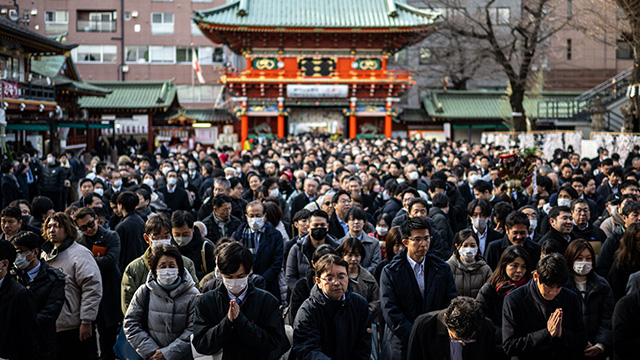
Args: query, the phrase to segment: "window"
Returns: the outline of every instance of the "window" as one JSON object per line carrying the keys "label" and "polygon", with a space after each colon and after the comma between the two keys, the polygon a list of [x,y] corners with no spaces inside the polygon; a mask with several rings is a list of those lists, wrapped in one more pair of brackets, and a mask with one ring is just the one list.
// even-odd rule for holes
{"label": "window", "polygon": [[68,32],[68,11],[45,11],[45,33],[49,34],[56,33],[63,33]]}
{"label": "window", "polygon": [[176,50],[176,62],[181,63],[188,63],[192,62],[192,58],[193,58],[192,54],[193,52],[192,48],[186,47],[177,47]]}
{"label": "window", "polygon": [[190,0],[193,2],[208,3],[210,3],[214,1],[212,0]]}
{"label": "window", "polygon": [[149,46],[149,58],[151,63],[175,63],[175,56],[176,54],[175,47],[171,46]]}
{"label": "window", "polygon": [[79,62],[113,63],[117,61],[117,45],[81,45],[76,48],[72,50],[72,57],[74,61]]}
{"label": "window", "polygon": [[496,25],[505,25],[509,24],[510,20],[510,8],[506,7],[498,7],[494,8],[490,9],[491,22]]}
{"label": "window", "polygon": [[211,103],[215,102],[216,98],[219,93],[221,85],[176,85],[177,90],[179,99],[182,102],[206,102]]}
{"label": "window", "polygon": [[116,18],[117,16],[115,11],[101,12],[94,12],[78,11],[77,18],[77,32],[99,32],[101,33],[116,32]]}
{"label": "window", "polygon": [[224,49],[221,47],[200,47],[198,51],[198,60],[200,64],[205,64],[220,63],[224,62]]}
{"label": "window", "polygon": [[617,40],[616,45],[616,58],[620,60],[633,60],[633,51],[629,43],[624,40]]}
{"label": "window", "polygon": [[192,19],[191,24],[191,35],[194,36],[202,36],[203,34],[202,32],[194,21]]}
{"label": "window", "polygon": [[131,19],[131,12],[125,12],[124,15],[124,20],[126,21],[130,21]]}
{"label": "window", "polygon": [[126,46],[126,62],[145,63],[149,62],[149,46]]}
{"label": "window", "polygon": [[151,13],[151,31],[153,35],[172,35],[174,32],[174,17],[172,13]]}
{"label": "window", "polygon": [[567,60],[571,60],[572,58],[572,41],[571,39],[567,39],[567,51],[566,56]]}

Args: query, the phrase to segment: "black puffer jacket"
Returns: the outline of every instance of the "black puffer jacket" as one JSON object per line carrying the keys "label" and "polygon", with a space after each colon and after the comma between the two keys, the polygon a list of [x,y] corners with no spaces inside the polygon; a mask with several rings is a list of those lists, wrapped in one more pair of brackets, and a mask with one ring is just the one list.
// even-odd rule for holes
{"label": "black puffer jacket", "polygon": [[29,282],[27,273],[18,272],[16,279],[30,291],[34,296],[37,313],[36,317],[40,350],[40,359],[56,360],[56,321],[64,304],[65,298],[65,275],[58,270],[49,266],[44,260],[40,260],[41,266],[33,281]]}
{"label": "black puffer jacket", "polygon": [[36,317],[37,311],[33,295],[15,280],[11,275],[7,274],[3,279],[0,289],[0,329],[0,358],[6,359],[29,360],[35,360],[40,358],[38,350],[40,346],[43,346],[42,342],[37,338],[38,334],[35,330],[37,326]]}
{"label": "black puffer jacket", "polygon": [[602,247],[598,256],[596,268],[596,272],[601,276],[606,278],[609,274],[610,270],[614,263],[615,255],[616,250],[619,248],[621,239],[624,233],[623,225],[616,228],[614,232],[607,238]]}
{"label": "black puffer jacket", "polygon": [[331,359],[343,360],[369,359],[371,352],[371,335],[367,331],[370,325],[370,319],[367,301],[359,295],[350,291],[346,292],[344,301],[331,300],[326,297],[318,287],[314,286],[311,291],[310,297],[301,306],[294,321],[293,352],[299,359],[320,359],[322,354]]}
{"label": "black puffer jacket", "polygon": [[[615,303],[611,287],[604,278],[591,271],[587,278],[586,296],[580,296],[582,303],[583,320],[585,325],[587,338],[591,344],[601,343],[605,346],[605,350],[610,349],[613,343],[612,334],[612,319]],[[572,276],[565,287],[581,295]]]}
{"label": "black puffer jacket", "polygon": [[63,189],[64,181],[66,178],[66,173],[57,160],[53,164],[47,165],[42,168],[42,173],[40,177],[40,187],[41,191],[48,192],[61,192]]}

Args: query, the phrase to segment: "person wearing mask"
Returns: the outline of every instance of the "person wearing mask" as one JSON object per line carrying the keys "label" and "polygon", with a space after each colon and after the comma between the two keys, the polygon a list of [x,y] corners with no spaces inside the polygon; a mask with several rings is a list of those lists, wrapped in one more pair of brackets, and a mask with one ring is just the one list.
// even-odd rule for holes
{"label": "person wearing mask", "polygon": [[522,207],[518,210],[521,214],[522,213],[528,217],[530,222],[530,225],[528,233],[528,239],[534,242],[538,243],[541,237],[539,233],[536,231],[538,223],[538,214],[535,208],[531,205],[527,205]]}
{"label": "person wearing mask", "polygon": [[64,210],[63,196],[63,192],[65,180],[65,174],[58,160],[56,160],[57,154],[55,153],[49,153],[46,158],[46,164],[43,168],[40,178],[40,195],[47,197],[53,201],[55,210],[60,211]]}
{"label": "person wearing mask", "polygon": [[344,238],[349,231],[346,215],[352,204],[351,194],[344,190],[339,190],[331,197],[331,206],[334,212],[329,221],[329,234],[338,239]]}
{"label": "person wearing mask", "polygon": [[613,343],[612,332],[612,319],[615,302],[611,288],[608,282],[593,271],[596,256],[593,248],[587,240],[579,238],[570,243],[564,255],[567,260],[571,275],[567,283],[566,288],[581,296],[583,320],[585,325],[587,338],[589,342],[584,352],[584,358],[593,359],[605,359],[611,352]]}
{"label": "person wearing mask", "polygon": [[467,229],[463,229],[456,234],[454,243],[455,247],[454,252],[447,262],[451,269],[454,279],[456,285],[456,289],[459,296],[469,296],[475,299],[480,289],[492,273],[491,269],[486,262],[478,250],[478,239],[476,234],[471,230]]}
{"label": "person wearing mask", "polygon": [[[148,245],[143,255],[137,258],[127,265],[123,273],[120,292],[121,296],[120,304],[122,313],[125,315],[135,292],[138,288],[146,283],[150,270],[150,265],[154,250],[165,245],[172,245],[171,230],[171,222],[163,215],[156,215],[150,217],[145,224],[143,238]],[[194,263],[188,258],[183,256],[182,260],[193,281],[197,283],[197,279]]]}
{"label": "person wearing mask", "polygon": [[624,206],[623,201],[629,199],[626,201],[635,201],[635,197],[631,196],[623,198],[617,195],[613,194],[607,199],[606,206],[606,212],[593,224],[599,227],[605,234],[607,238],[619,227],[623,224],[622,216],[621,213]]}
{"label": "person wearing mask", "polygon": [[602,245],[606,239],[606,236],[602,230],[593,226],[590,222],[591,214],[589,205],[586,200],[582,199],[572,201],[571,208],[574,225],[573,229],[570,235],[572,239],[584,239],[590,242],[596,242]]}
{"label": "person wearing mask", "polygon": [[[547,241],[554,243],[554,248],[558,249],[563,254],[571,240],[572,240],[571,233],[574,227],[574,222],[572,216],[572,212],[570,206],[560,205],[551,209],[548,216],[551,225],[546,235],[541,238],[540,243]],[[588,205],[586,205],[587,209],[588,212]]]}
{"label": "person wearing mask", "polygon": [[305,277],[309,271],[311,266],[311,259],[314,253],[319,246],[326,244],[330,245],[334,249],[338,247],[340,242],[328,233],[328,216],[323,210],[315,210],[309,214],[308,230],[308,234],[300,238],[296,244],[292,246],[289,252],[286,264],[285,277],[288,288],[292,291],[297,281]]}
{"label": "person wearing mask", "polygon": [[171,217],[171,232],[181,254],[193,261],[196,270],[196,274],[200,280],[207,274],[215,270],[214,255],[214,246],[212,242],[203,238],[199,230],[194,225],[195,220],[192,214],[184,211],[179,210],[174,212]]}
{"label": "person wearing mask", "polygon": [[467,207],[467,214],[470,220],[471,224],[469,228],[475,232],[479,240],[479,250],[480,254],[485,255],[489,244],[494,241],[500,240],[504,237],[502,234],[494,230],[489,224],[492,211],[492,206],[487,200],[481,199],[474,199]]}
{"label": "person wearing mask", "polygon": [[512,245],[503,252],[496,268],[487,281],[480,289],[476,298],[485,315],[492,321],[495,327],[495,359],[508,359],[502,347],[502,319],[504,297],[514,290],[526,284],[529,280],[531,276],[531,267],[527,251],[522,246]]}
{"label": "person wearing mask", "polygon": [[620,247],[621,239],[628,228],[633,224],[640,222],[640,202],[634,201],[628,201],[624,206],[621,213],[624,224],[617,228],[605,241],[598,256],[596,270],[599,275],[608,279],[609,272],[615,260],[615,253]]}
{"label": "person wearing mask", "polygon": [[500,241],[495,241],[490,243],[486,251],[485,256],[488,265],[495,271],[502,254],[509,246],[514,245],[522,246],[528,252],[530,264],[536,264],[540,255],[540,245],[528,239],[528,234],[530,225],[528,217],[522,213],[514,212],[507,217],[505,224],[506,226],[506,236]]}
{"label": "person wearing mask", "polygon": [[247,223],[242,224],[232,235],[233,239],[245,245],[254,255],[254,260],[253,271],[257,274],[263,276],[267,284],[267,290],[273,294],[276,298],[280,298],[279,278],[282,268],[284,245],[283,239],[281,233],[270,223],[266,221],[264,205],[258,201],[253,201],[248,204],[246,208],[246,215]]}
{"label": "person wearing mask", "polygon": [[77,242],[90,250],[98,266],[102,278],[103,294],[98,313],[96,324],[98,328],[102,359],[115,359],[113,348],[119,329],[119,323],[122,319],[119,312],[119,286],[122,276],[118,264],[120,253],[120,239],[118,233],[105,229],[98,224],[98,218],[94,210],[87,207],[82,207],[74,215],[74,222],[82,234]]}
{"label": "person wearing mask", "polygon": [[57,212],[47,218],[44,224],[44,236],[46,241],[42,248],[44,258],[50,266],[61,271],[66,276],[65,293],[65,305],[56,321],[57,341],[57,355],[59,359],[94,359],[97,355],[97,344],[94,331],[94,327],[97,317],[102,296],[102,280],[100,270],[90,250],[76,242],[78,233],[72,219],[64,213]]}
{"label": "person wearing mask", "polygon": [[397,254],[404,248],[404,244],[402,242],[402,235],[400,229],[401,228],[397,226],[389,229],[385,238],[384,249],[385,258],[379,263],[373,275],[379,284],[382,271],[386,265],[390,263]]}
{"label": "person wearing mask", "polygon": [[310,297],[302,305],[296,315],[293,327],[294,329],[292,353],[302,360],[316,356],[339,360],[356,359],[365,360],[371,357],[371,335],[369,330],[371,318],[369,314],[367,300],[349,289],[348,263],[338,256],[329,254],[324,256],[315,264],[316,284],[311,290]]}
{"label": "person wearing mask", "polygon": [[42,338],[38,338],[37,321],[38,309],[33,294],[19,283],[10,273],[16,259],[16,249],[7,241],[0,241],[0,305],[0,320],[3,324],[0,328],[0,358],[33,360],[40,359],[39,346],[49,345]]}
{"label": "person wearing mask", "polygon": [[125,191],[117,195],[117,212],[123,217],[114,228],[119,237],[120,241],[120,252],[118,261],[118,265],[121,273],[123,273],[125,268],[135,259],[142,255],[145,250],[145,245],[143,241],[143,237],[145,227],[144,222],[140,216],[136,212],[136,208],[139,202],[138,196],[134,193],[130,191]]}
{"label": "person wearing mask", "polygon": [[253,253],[239,242],[232,242],[224,245],[217,251],[216,264],[222,278],[223,285],[206,292],[196,304],[193,327],[193,345],[199,353],[211,355],[222,351],[223,358],[236,359],[278,359],[290,348],[284,329],[284,325],[279,310],[280,301],[267,291],[257,288],[249,278],[252,273],[254,261]]}
{"label": "person wearing mask", "polygon": [[386,326],[382,343],[382,359],[406,359],[407,351],[411,329],[416,318],[424,313],[445,308],[451,300],[457,296],[454,280],[450,268],[444,261],[428,252],[431,239],[431,226],[423,217],[412,217],[403,224],[401,228],[403,243],[406,247],[383,269],[380,282],[381,294],[381,307]]}
{"label": "person wearing mask", "polygon": [[56,321],[64,304],[65,275],[58,270],[49,266],[44,260],[40,259],[40,246],[42,242],[42,236],[29,231],[24,231],[11,240],[17,254],[14,264],[16,271],[16,280],[31,292],[35,298],[37,333],[39,345],[38,359],[53,360],[57,359],[56,352]]}
{"label": "person wearing mask", "polygon": [[193,319],[197,297],[200,294],[193,279],[185,268],[183,258],[175,247],[170,245],[162,245],[155,250],[149,264],[151,269],[146,281],[134,294],[125,316],[123,325],[125,337],[131,345],[143,359],[182,359],[186,357],[191,358],[190,339],[193,333]]}
{"label": "person wearing mask", "polygon": [[580,300],[577,294],[567,289],[563,288],[569,279],[570,273],[565,259],[561,254],[553,253],[542,258],[538,263],[532,279],[525,285],[509,293],[504,299],[503,312],[502,335],[503,346],[507,355],[521,359],[570,359],[583,354],[588,344],[582,317]]}
{"label": "person wearing mask", "polygon": [[107,200],[109,200],[113,197],[117,198],[120,193],[125,190],[124,186],[123,179],[120,172],[116,170],[111,172],[110,180],[111,186],[104,191],[103,197]]}
{"label": "person wearing mask", "polygon": [[199,194],[199,190],[204,180],[203,176],[198,169],[198,164],[195,159],[191,158],[188,163],[188,180],[189,184],[193,186],[197,190],[197,194]]}
{"label": "person wearing mask", "polygon": [[188,195],[184,188],[178,187],[178,173],[174,170],[169,170],[166,175],[166,185],[158,189],[159,192],[163,194],[166,205],[172,211],[180,210],[189,211],[191,208],[191,204],[189,200]]}
{"label": "person wearing mask", "polygon": [[203,222],[207,228],[207,237],[213,241],[216,242],[223,237],[232,235],[242,223],[240,219],[232,215],[232,205],[233,201],[231,197],[225,194],[218,194],[213,197],[212,201],[213,207],[213,211],[208,217],[204,218]]}
{"label": "person wearing mask", "polygon": [[408,353],[408,359],[471,359],[486,360],[493,359],[494,334],[492,322],[485,317],[480,307],[474,298],[459,296],[453,300],[445,310],[432,312],[419,316],[416,320],[411,334]]}

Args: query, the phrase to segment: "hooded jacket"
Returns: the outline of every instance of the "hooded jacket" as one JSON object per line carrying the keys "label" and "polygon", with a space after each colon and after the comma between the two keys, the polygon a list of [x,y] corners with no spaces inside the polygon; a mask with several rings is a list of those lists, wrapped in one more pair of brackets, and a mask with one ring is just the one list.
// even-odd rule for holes
{"label": "hooded jacket", "polygon": [[[143,359],[148,359],[159,348],[166,360],[192,359],[190,339],[192,333],[196,299],[199,293],[189,272],[185,270],[181,275],[181,281],[177,288],[167,291],[159,285],[150,271],[145,285],[140,287],[134,295],[125,317],[123,325],[125,334],[130,344]],[[143,324],[145,310],[147,314],[147,324]]]}

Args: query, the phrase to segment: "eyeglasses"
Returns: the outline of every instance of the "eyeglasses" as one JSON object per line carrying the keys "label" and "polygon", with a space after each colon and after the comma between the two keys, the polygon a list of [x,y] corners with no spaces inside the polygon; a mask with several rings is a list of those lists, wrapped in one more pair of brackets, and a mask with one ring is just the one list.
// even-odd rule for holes
{"label": "eyeglasses", "polygon": [[163,235],[151,235],[147,234],[148,238],[154,241],[161,240],[169,238],[171,238],[171,234],[170,233],[166,233]]}
{"label": "eyeglasses", "polygon": [[340,283],[348,280],[348,276],[343,274],[344,275],[339,275],[338,277],[334,277],[330,276],[325,278],[321,277],[318,277],[322,280],[328,283],[335,283],[336,281]]}
{"label": "eyeglasses", "polygon": [[417,237],[409,238],[409,240],[419,242],[430,242],[430,241],[432,237],[431,236],[427,236],[425,237]]}
{"label": "eyeglasses", "polygon": [[86,224],[78,227],[82,232],[87,231],[89,229],[94,227],[95,225],[95,221],[92,220]]}
{"label": "eyeglasses", "polygon": [[330,200],[329,202],[324,202],[324,205],[327,206],[331,205],[331,204]]}

